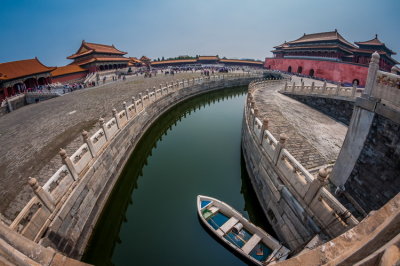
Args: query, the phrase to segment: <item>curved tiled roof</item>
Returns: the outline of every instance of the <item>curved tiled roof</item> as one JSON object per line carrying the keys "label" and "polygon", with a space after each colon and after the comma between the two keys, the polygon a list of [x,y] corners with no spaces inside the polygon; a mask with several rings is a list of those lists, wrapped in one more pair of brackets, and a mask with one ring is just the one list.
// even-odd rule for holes
{"label": "curved tiled roof", "polygon": [[248,60],[232,59],[220,59],[220,62],[233,63],[242,63],[255,64],[259,64],[263,65],[264,63],[264,62]]}
{"label": "curved tiled roof", "polygon": [[128,53],[121,51],[114,47],[114,45],[106,45],[102,44],[90,43],[83,41],[80,47],[76,53],[66,58],[71,59],[73,59],[81,56],[86,55],[93,53],[107,53],[111,54],[124,55]]}
{"label": "curved tiled roof", "polygon": [[326,41],[334,40],[338,40],[348,45],[349,46],[356,48],[356,46],[349,42],[345,39],[335,30],[336,31],[317,33],[309,34],[305,34],[301,37],[293,41],[287,42],[289,44],[293,44],[309,42]]}
{"label": "curved tiled roof", "polygon": [[367,41],[360,42],[356,42],[354,43],[360,46],[380,46],[387,49],[390,53],[395,54],[396,54],[395,52],[390,49],[386,47],[385,43],[383,43],[379,40],[377,35],[374,36],[376,37],[372,39]]}
{"label": "curved tiled roof", "polygon": [[78,65],[65,65],[67,66],[58,67],[54,70],[51,73],[53,77],[58,76],[60,76],[70,74],[87,71],[88,70],[84,69]]}
{"label": "curved tiled roof", "polygon": [[22,60],[3,63],[0,63],[0,80],[10,80],[14,79],[33,75],[43,73],[49,72],[55,69],[55,67],[48,67],[44,65],[36,58],[32,59]]}
{"label": "curved tiled roof", "polygon": [[217,56],[200,56],[199,55],[198,60],[219,60],[219,57]]}
{"label": "curved tiled roof", "polygon": [[128,62],[130,59],[123,57],[94,57],[81,61],[77,61],[70,64],[71,65],[79,65],[79,66],[94,62],[99,61],[104,62],[108,61],[112,62],[115,61],[124,62]]}
{"label": "curved tiled roof", "polygon": [[198,61],[195,59],[179,59],[181,60],[177,59],[179,60],[169,60],[159,61],[155,61],[151,62],[152,65],[165,64],[170,64],[187,63],[195,63]]}

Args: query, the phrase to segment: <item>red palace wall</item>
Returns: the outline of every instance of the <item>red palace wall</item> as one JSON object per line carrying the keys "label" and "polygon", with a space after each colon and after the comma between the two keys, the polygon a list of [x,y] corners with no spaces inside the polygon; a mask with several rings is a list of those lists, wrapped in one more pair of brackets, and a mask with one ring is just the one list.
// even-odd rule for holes
{"label": "red palace wall", "polygon": [[80,79],[86,77],[87,73],[88,72],[78,72],[80,73],[76,73],[65,75],[60,76],[52,77],[52,82],[56,83],[57,82],[63,83],[68,81]]}
{"label": "red palace wall", "polygon": [[302,67],[302,70],[301,74],[305,75],[309,75],[312,68],[314,71],[314,76],[317,77],[333,81],[352,84],[356,78],[359,82],[359,86],[365,86],[368,70],[368,66],[364,66],[346,63],[337,62],[329,61],[301,59],[270,58],[266,58],[265,61],[264,67],[270,69],[275,70],[286,71],[287,73],[290,65],[293,73],[297,73],[298,67]]}

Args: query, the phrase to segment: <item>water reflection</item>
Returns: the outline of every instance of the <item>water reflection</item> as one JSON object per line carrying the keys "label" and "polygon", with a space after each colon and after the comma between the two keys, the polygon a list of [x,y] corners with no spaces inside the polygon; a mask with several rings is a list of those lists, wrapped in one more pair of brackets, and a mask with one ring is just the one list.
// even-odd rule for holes
{"label": "water reflection", "polygon": [[[145,204],[133,200],[134,193],[139,187],[139,177],[143,176],[143,169],[146,167],[151,169],[151,165],[147,166],[159,144],[162,147],[163,141],[175,127],[179,126],[180,122],[185,118],[193,117],[196,113],[205,109],[209,111],[211,106],[216,103],[220,103],[230,99],[243,98],[246,92],[246,87],[238,87],[221,90],[193,98],[184,102],[173,108],[159,118],[143,137],[132,154],[115,187],[104,211],[96,226],[95,231],[84,257],[84,261],[98,265],[112,265],[112,258],[116,246],[121,244],[124,245],[122,238],[124,233],[121,233],[121,225],[132,223],[139,214],[133,216],[133,220],[127,216],[127,211],[130,205],[134,203],[139,204]],[[240,199],[239,202],[242,202],[244,197],[244,210],[253,222],[269,231],[268,225],[265,219],[260,213],[260,209],[256,200],[242,159],[240,163],[240,174],[241,183],[240,192],[243,196],[242,197],[236,192]],[[232,107],[236,110],[238,116],[235,122],[240,124],[236,127],[239,132],[234,132],[238,137],[239,142],[232,144],[240,146],[240,137],[241,113],[243,109],[243,101],[241,105]],[[174,185],[174,193],[178,193],[185,188],[178,185]],[[147,188],[146,193],[157,197],[159,193]],[[214,245],[215,243],[206,238],[203,241],[208,245]],[[199,245],[195,238],[193,242],[187,244]],[[240,147],[237,153],[231,156],[240,156]],[[141,228],[138,230],[151,230],[151,228]],[[204,231],[197,232],[201,238]],[[216,246],[214,250],[220,250],[221,246]],[[128,263],[130,259],[135,260],[135,258],[125,258]],[[189,212],[192,217],[195,213],[195,209],[193,209],[193,213]],[[143,265],[144,261],[138,262],[137,265]],[[125,234],[135,234],[128,230]],[[193,253],[192,249],[185,252],[188,253]],[[226,189],[236,189],[228,186]],[[237,263],[235,262],[229,262],[231,265]],[[169,156],[173,156],[172,150]],[[231,155],[227,153],[227,158]],[[206,120],[204,126],[207,126]],[[229,192],[234,195],[235,192]],[[170,227],[175,224],[169,224]],[[157,236],[151,236],[153,239]],[[225,252],[225,249],[219,252]],[[221,253],[217,254],[222,257]],[[211,116],[215,114],[210,113]]]}

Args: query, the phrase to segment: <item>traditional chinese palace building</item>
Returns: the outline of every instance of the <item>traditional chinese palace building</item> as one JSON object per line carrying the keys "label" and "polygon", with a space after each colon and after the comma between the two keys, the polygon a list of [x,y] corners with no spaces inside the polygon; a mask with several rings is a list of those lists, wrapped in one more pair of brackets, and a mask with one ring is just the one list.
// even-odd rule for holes
{"label": "traditional chinese palace building", "polygon": [[51,71],[55,70],[55,67],[48,67],[44,65],[36,58],[33,59],[23,60],[4,63],[0,63],[0,100],[2,100],[6,97],[10,97],[20,92],[31,89],[35,89],[41,85],[46,85],[51,83]]}
{"label": "traditional chinese palace building", "polygon": [[62,83],[69,83],[78,82],[85,78],[89,71],[83,68],[78,65],[70,64],[72,65],[61,66],[63,67],[58,67],[54,70],[51,73],[52,77],[52,81],[55,83],[59,82]]}
{"label": "traditional chinese palace building", "polygon": [[272,51],[274,58],[266,58],[264,66],[269,69],[278,70],[295,73],[303,74],[309,76],[313,76],[333,81],[351,84],[355,82],[363,86],[365,85],[368,69],[369,61],[373,52],[377,51],[380,55],[380,60],[379,65],[381,70],[390,71],[398,62],[390,56],[397,54],[379,40],[377,35],[373,39],[368,41],[351,43],[345,39],[336,31],[310,34],[305,34],[296,40],[290,41],[274,47],[276,49]]}
{"label": "traditional chinese palace building", "polygon": [[66,58],[74,60],[72,65],[77,65],[91,72],[123,68],[127,67],[130,59],[123,56],[128,53],[119,50],[112,45],[109,45],[90,43],[83,41],[80,47],[76,53]]}

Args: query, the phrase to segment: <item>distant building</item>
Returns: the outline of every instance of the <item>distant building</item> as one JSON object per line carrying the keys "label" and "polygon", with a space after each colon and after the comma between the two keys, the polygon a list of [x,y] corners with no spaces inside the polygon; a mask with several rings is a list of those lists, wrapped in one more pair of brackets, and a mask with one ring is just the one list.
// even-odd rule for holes
{"label": "distant building", "polygon": [[81,81],[84,77],[85,78],[89,71],[77,65],[71,64],[73,65],[68,65],[60,67],[58,67],[54,70],[51,73],[53,83],[54,82],[67,83],[65,82],[71,83],[76,81],[77,82]]}
{"label": "distant building", "polygon": [[83,41],[80,47],[76,53],[66,58],[74,60],[73,65],[78,65],[83,68],[88,70],[89,72],[93,72],[106,70],[124,68],[128,66],[129,58],[123,56],[128,53],[119,50],[112,45],[106,45],[102,44],[90,43]]}
{"label": "distant building", "polygon": [[155,61],[151,62],[151,66],[156,67],[179,66],[189,66],[207,64],[220,64],[228,66],[244,66],[263,67],[263,62],[259,61],[250,60],[230,59],[221,59],[217,56],[200,56],[195,59],[179,59],[171,60]]}
{"label": "distant building", "polygon": [[55,67],[48,67],[44,65],[36,58],[30,59],[10,62],[0,63],[0,100],[2,100],[6,97],[12,96],[27,89],[35,89],[41,85],[46,85],[51,83],[51,72],[57,68]]}
{"label": "distant building", "polygon": [[354,45],[345,39],[336,31],[310,34],[305,34],[294,41],[286,42],[278,46],[272,51],[274,58],[266,58],[264,66],[269,69],[278,70],[322,78],[334,81],[351,84],[355,82],[365,86],[369,61],[373,52],[377,51],[381,57],[379,64],[381,70],[390,71],[398,62],[390,56],[397,54],[385,46],[376,35],[374,39],[363,42],[355,42],[358,46]]}

